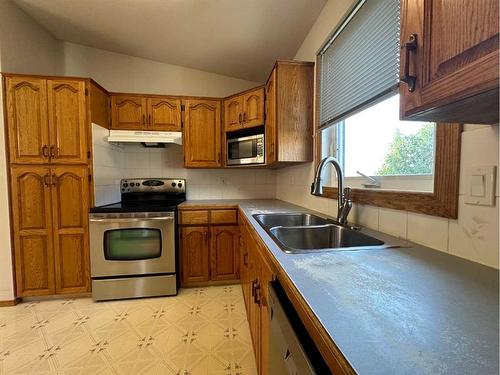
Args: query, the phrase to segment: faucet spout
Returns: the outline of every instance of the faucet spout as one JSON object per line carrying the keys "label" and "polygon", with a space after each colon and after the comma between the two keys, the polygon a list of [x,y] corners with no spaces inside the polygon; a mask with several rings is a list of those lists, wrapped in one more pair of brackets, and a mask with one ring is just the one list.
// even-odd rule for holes
{"label": "faucet spout", "polygon": [[320,196],[323,194],[323,187],[322,176],[325,166],[330,163],[335,167],[338,183],[338,195],[337,199],[338,203],[337,220],[340,224],[346,224],[349,212],[352,205],[352,201],[350,198],[350,188],[347,195],[344,193],[343,180],[343,173],[340,164],[336,158],[332,156],[323,158],[319,165],[315,174],[314,180],[311,186],[311,195]]}

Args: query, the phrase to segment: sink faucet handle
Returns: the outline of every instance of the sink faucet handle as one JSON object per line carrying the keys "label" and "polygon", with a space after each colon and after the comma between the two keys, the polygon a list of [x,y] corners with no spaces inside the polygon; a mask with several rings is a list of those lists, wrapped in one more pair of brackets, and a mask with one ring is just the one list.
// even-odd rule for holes
{"label": "sink faucet handle", "polygon": [[352,200],[352,189],[349,187],[345,187],[344,190],[344,198],[347,202],[347,200]]}

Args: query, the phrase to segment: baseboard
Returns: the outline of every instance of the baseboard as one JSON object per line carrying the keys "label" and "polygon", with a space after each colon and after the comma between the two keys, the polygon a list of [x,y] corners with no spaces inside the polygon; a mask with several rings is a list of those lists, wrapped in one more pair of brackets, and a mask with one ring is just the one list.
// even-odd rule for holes
{"label": "baseboard", "polygon": [[23,299],[19,298],[16,298],[12,300],[4,300],[0,301],[0,307],[5,307],[14,306],[18,304]]}

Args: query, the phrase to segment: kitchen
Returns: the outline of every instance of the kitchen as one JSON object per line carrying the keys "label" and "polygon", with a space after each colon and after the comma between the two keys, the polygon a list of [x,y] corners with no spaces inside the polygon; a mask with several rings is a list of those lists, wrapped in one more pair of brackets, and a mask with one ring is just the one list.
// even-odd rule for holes
{"label": "kitchen", "polygon": [[498,179],[498,2],[489,0],[470,2],[371,0],[266,1],[251,3],[239,1],[196,2],[66,1],[5,0],[0,3],[0,62],[4,132],[0,132],[0,210],[3,220],[0,250],[0,373],[290,374],[498,373],[498,266],[499,262]]}

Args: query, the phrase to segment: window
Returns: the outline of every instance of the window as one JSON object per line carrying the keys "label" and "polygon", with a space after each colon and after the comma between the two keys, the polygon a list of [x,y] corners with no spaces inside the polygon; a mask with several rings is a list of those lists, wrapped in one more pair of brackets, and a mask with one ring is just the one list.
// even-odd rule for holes
{"label": "window", "polygon": [[[399,95],[395,94],[364,110],[354,114],[339,122],[322,130],[321,138],[322,142],[322,158],[331,155],[336,157],[341,163],[347,185],[356,188],[432,192],[434,180],[435,123],[399,121]],[[328,186],[336,186],[336,177],[333,170],[328,170],[325,178]]]}
{"label": "window", "polygon": [[[360,203],[406,210],[456,219],[458,202],[458,165],[460,157],[461,126],[457,124],[444,124],[399,120],[399,81],[400,7],[399,0],[360,0],[318,52],[317,63],[318,76],[316,91],[320,94],[316,103],[318,115],[316,119],[317,147],[316,162],[327,156],[335,156],[342,165],[345,177],[345,184],[353,188],[353,201]],[[336,176],[334,170],[327,168],[324,196],[336,198]]]}

